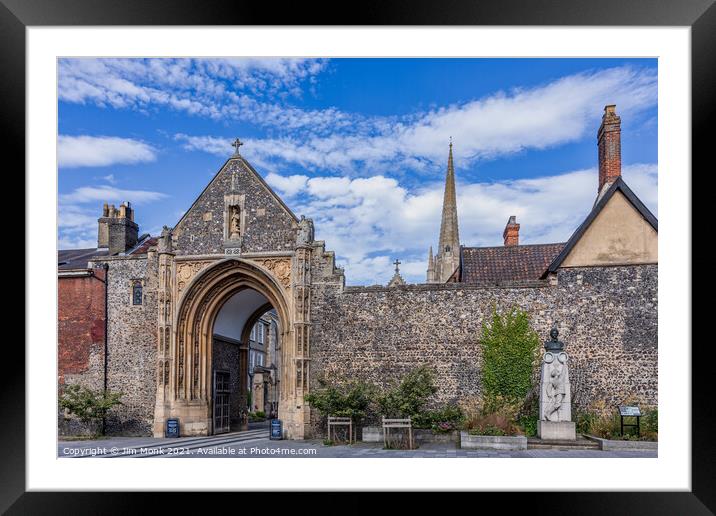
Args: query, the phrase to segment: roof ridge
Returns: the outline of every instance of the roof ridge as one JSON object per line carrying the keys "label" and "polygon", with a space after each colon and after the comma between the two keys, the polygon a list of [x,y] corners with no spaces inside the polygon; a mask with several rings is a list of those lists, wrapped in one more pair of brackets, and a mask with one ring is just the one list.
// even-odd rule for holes
{"label": "roof ridge", "polygon": [[467,249],[510,249],[527,247],[548,246],[561,245],[565,245],[567,242],[556,242],[552,243],[548,243],[526,244],[521,244],[513,246],[498,245],[496,246],[462,246],[462,248]]}

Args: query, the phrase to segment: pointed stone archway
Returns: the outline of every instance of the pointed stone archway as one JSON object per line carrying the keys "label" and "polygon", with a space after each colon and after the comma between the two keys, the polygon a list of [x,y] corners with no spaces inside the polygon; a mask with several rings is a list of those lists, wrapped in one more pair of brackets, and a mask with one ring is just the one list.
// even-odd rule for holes
{"label": "pointed stone archway", "polygon": [[[253,261],[237,258],[219,260],[198,273],[184,289],[177,304],[169,345],[170,353],[161,359],[159,379],[157,389],[154,430],[155,436],[162,436],[167,418],[179,418],[181,436],[206,435],[212,434],[212,353],[214,324],[221,309],[230,298],[246,288],[260,293],[276,311],[281,327],[281,386],[279,410],[287,438],[300,439],[304,437],[304,422],[306,408],[302,400],[307,382],[307,365],[302,353],[297,353],[296,333],[303,334],[304,327],[296,331],[295,303],[291,298],[291,292],[268,271]],[[246,368],[246,346],[242,346],[241,372]]]}

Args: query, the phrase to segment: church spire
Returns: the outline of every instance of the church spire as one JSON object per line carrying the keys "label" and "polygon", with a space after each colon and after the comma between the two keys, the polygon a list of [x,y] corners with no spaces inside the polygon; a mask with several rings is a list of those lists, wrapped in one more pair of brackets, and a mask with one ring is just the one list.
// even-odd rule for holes
{"label": "church spire", "polygon": [[456,197],[455,178],[453,160],[452,139],[451,137],[449,148],[449,153],[443,204],[438,254],[453,253],[457,253],[459,249],[459,236]]}
{"label": "church spire", "polygon": [[442,214],[439,242],[439,247],[434,257],[431,249],[429,253],[427,279],[428,283],[443,283],[447,281],[460,265],[460,246],[456,197],[455,176],[453,160],[452,137],[450,141]]}

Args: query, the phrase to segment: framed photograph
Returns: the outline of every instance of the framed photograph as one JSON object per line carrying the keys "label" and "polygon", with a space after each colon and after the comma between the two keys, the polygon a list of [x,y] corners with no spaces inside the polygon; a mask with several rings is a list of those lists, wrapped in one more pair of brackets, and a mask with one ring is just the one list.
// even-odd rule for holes
{"label": "framed photograph", "polygon": [[[91,511],[94,496],[70,500],[68,491],[378,491],[531,491],[554,512],[582,504],[584,511],[706,513],[713,507],[711,425],[703,350],[691,345],[691,170],[706,158],[705,130],[713,115],[715,9],[709,0],[667,7],[653,2],[590,4],[457,4],[446,10],[418,2],[409,12],[364,10],[348,25],[310,18],[310,10],[246,16],[238,6],[198,10],[188,3],[122,5],[2,1],[2,51],[6,80],[2,84],[6,153],[18,155],[27,185],[26,347],[7,378],[14,423],[4,431],[3,508],[13,512]],[[130,509],[133,497],[121,496],[114,508]]]}

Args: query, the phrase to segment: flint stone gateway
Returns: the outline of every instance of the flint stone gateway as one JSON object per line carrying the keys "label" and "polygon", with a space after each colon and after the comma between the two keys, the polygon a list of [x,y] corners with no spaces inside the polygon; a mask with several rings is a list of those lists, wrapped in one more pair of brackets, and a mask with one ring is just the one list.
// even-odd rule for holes
{"label": "flint stone gateway", "polygon": [[540,391],[539,416],[537,427],[537,433],[540,438],[547,440],[576,440],[576,425],[571,420],[571,392],[569,378],[568,356],[564,349],[564,344],[558,340],[559,331],[554,326],[550,332],[550,340],[546,341],[544,346],[545,350],[542,361]]}

